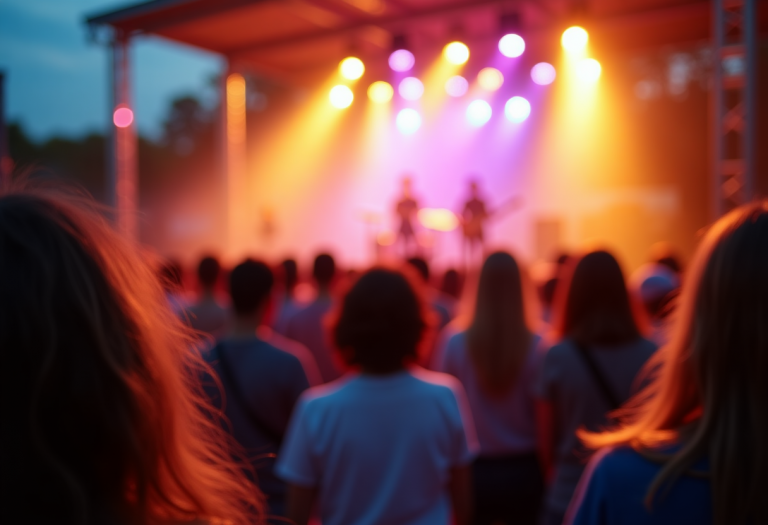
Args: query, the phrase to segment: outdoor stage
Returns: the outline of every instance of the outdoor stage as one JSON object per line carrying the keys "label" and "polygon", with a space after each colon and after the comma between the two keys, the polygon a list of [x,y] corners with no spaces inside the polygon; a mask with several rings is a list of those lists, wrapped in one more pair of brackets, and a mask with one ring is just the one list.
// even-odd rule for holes
{"label": "outdoor stage", "polygon": [[[710,2],[636,0],[632,2],[387,1],[156,1],[89,19],[92,28],[111,27],[116,59],[116,107],[130,107],[130,89],[126,77],[129,39],[148,32],[226,55],[230,66],[222,82],[222,149],[226,163],[203,184],[176,190],[158,223],[138,225],[144,238],[171,256],[195,258],[201,251],[215,249],[234,258],[250,253],[271,259],[291,255],[306,259],[321,249],[333,251],[345,265],[362,265],[394,250],[389,244],[398,225],[393,211],[405,175],[412,179],[419,206],[461,212],[470,179],[477,179],[490,209],[519,196],[520,208],[491,218],[486,226],[489,247],[507,247],[531,262],[550,258],[558,251],[595,243],[614,249],[630,270],[645,261],[652,243],[669,241],[685,259],[695,245],[696,234],[714,215],[754,192],[754,110],[749,103],[750,69],[741,71],[745,126],[739,129],[748,147],[735,156],[744,164],[737,176],[712,171],[733,152],[713,148],[713,98],[718,91],[711,35],[715,10]],[[135,159],[131,165],[132,124],[116,128],[115,187],[127,188],[121,208],[128,211],[135,204]],[[438,267],[461,263],[461,228],[444,233],[421,228],[424,249]],[[587,46],[570,50],[561,44],[561,32],[573,24],[589,31]],[[521,34],[526,47],[518,56],[506,56],[497,43],[504,34]],[[410,50],[415,62],[407,71],[395,71],[389,64],[390,53],[399,48]],[[358,78],[344,78],[338,62],[350,55],[362,60],[366,71]],[[458,64],[442,51],[450,41],[466,43],[469,60]],[[266,82],[278,93],[265,111],[253,108]],[[555,80],[548,84],[531,72],[543,62],[554,66]],[[394,96],[367,96],[371,83],[388,82]],[[512,110],[507,103],[516,96],[529,102],[530,113]],[[468,81],[465,94],[447,87],[456,75]],[[598,60],[601,70],[584,74],[584,59]],[[726,195],[720,186],[731,179],[737,188]],[[488,77],[487,68],[498,70],[504,82]],[[765,8],[757,27],[766,29]],[[741,48],[748,66],[748,45]]]}

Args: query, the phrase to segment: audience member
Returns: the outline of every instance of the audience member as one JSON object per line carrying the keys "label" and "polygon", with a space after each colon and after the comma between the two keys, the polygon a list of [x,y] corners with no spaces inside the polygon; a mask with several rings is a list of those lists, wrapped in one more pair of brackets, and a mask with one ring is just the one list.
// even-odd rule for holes
{"label": "audience member", "polygon": [[195,336],[170,310],[157,275],[141,257],[140,250],[113,231],[91,201],[41,190],[21,190],[0,196],[0,338],[5,370],[3,405],[3,514],[5,523],[96,524],[117,523],[130,525],[227,522],[239,525],[260,523],[261,495],[233,460],[226,434],[209,420],[210,409],[197,385],[196,374],[206,366],[197,353],[190,351]]}
{"label": "audience member", "polygon": [[627,413],[621,425],[605,433],[581,433],[584,441],[590,448],[605,447],[593,460],[571,508],[573,524],[690,524],[739,525],[768,523],[768,456],[765,452],[768,441],[768,331],[768,200],[738,208],[716,223],[707,233],[693,261],[675,315],[677,319],[672,340],[653,359],[648,371],[655,371],[647,389],[627,406]]}
{"label": "audience member", "polygon": [[293,315],[289,320],[285,336],[306,346],[314,356],[324,382],[330,382],[340,377],[343,373],[332,352],[324,328],[324,320],[333,306],[333,300],[331,294],[331,288],[336,272],[335,262],[332,256],[328,254],[320,254],[315,259],[313,267],[313,277],[317,286],[317,297],[313,302]]}
{"label": "audience member", "polygon": [[273,324],[273,328],[277,333],[285,335],[287,331],[288,323],[291,317],[302,308],[294,295],[294,291],[298,282],[298,267],[295,259],[284,259],[280,265],[280,274],[282,278],[282,295]]}
{"label": "audience member", "polygon": [[421,279],[422,283],[425,288],[426,299],[434,312],[438,317],[438,324],[437,329],[439,333],[452,319],[451,313],[447,304],[435,291],[432,287],[430,281],[430,269],[426,260],[420,257],[414,257],[407,259],[407,263],[414,268]]}
{"label": "audience member", "polygon": [[649,338],[660,347],[667,342],[667,330],[666,321],[672,310],[672,302],[679,288],[678,275],[662,264],[651,263],[643,266],[637,270],[630,280],[630,287],[637,299],[642,305],[649,321],[650,329]]}
{"label": "audience member", "polygon": [[544,490],[542,473],[537,456],[535,412],[532,383],[540,354],[535,349],[540,338],[532,333],[527,322],[521,272],[515,259],[507,253],[497,251],[487,258],[481,270],[473,320],[467,329],[451,337],[440,354],[438,370],[449,373],[458,378],[466,391],[476,427],[480,448],[480,456],[473,464],[474,501],[475,505],[473,524],[536,524]]}
{"label": "audience member", "polygon": [[463,284],[461,276],[456,269],[450,268],[444,273],[440,289],[440,296],[448,311],[451,319],[455,318],[459,313],[459,307],[461,299],[462,287]]}
{"label": "audience member", "polygon": [[266,264],[248,259],[233,269],[229,277],[233,316],[229,332],[205,356],[221,380],[223,393],[209,384],[208,390],[214,404],[224,411],[226,418],[225,426],[250,458],[262,491],[266,496],[270,514],[280,516],[284,514],[285,485],[273,474],[274,456],[280,446],[297,397],[310,386],[300,359],[259,338],[256,333],[268,304],[274,276]]}
{"label": "audience member", "polygon": [[562,523],[565,512],[584,467],[586,452],[580,445],[575,431],[583,426],[594,431],[608,423],[606,413],[618,408],[630,395],[636,375],[657,347],[652,342],[643,338],[634,315],[622,272],[616,259],[606,251],[594,251],[571,264],[556,298],[556,335],[560,340],[546,352],[536,385],[536,394],[541,400],[538,407],[540,428],[539,444],[547,470],[553,469],[547,494],[543,521],[545,525]]}
{"label": "audience member", "polygon": [[228,319],[228,312],[218,301],[216,297],[216,286],[220,272],[220,262],[210,255],[202,258],[198,266],[197,273],[200,290],[200,295],[197,302],[187,308],[188,323],[196,330],[218,337],[224,329]]}
{"label": "audience member", "polygon": [[279,475],[289,483],[288,516],[296,525],[306,525],[316,500],[323,525],[358,523],[447,524],[453,508],[454,524],[466,525],[470,516],[470,466],[476,447],[461,385],[451,376],[426,371],[412,365],[426,329],[426,311],[416,289],[401,272],[374,268],[360,277],[344,298],[333,329],[335,343],[349,365],[360,367],[360,373],[350,373],[346,380],[310,390],[302,398],[293,417],[277,468]]}

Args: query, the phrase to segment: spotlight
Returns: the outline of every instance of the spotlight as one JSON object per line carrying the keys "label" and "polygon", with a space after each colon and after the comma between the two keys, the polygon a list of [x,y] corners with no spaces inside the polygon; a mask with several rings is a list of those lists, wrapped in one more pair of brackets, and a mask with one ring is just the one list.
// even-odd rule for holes
{"label": "spotlight", "polygon": [[415,63],[415,57],[411,52],[405,49],[398,49],[390,54],[388,62],[391,69],[397,72],[405,72],[411,70]]}
{"label": "spotlight", "polygon": [[586,30],[578,26],[573,26],[564,31],[561,38],[562,47],[568,52],[578,52],[584,50],[588,42],[588,34]]}
{"label": "spotlight", "polygon": [[462,42],[455,41],[448,44],[444,47],[443,54],[446,60],[452,64],[459,65],[466,63],[469,57],[469,48]]}
{"label": "spotlight", "polygon": [[468,88],[468,81],[464,77],[456,75],[450,78],[446,81],[445,85],[445,89],[448,94],[453,97],[461,97],[467,92]]}
{"label": "spotlight", "polygon": [[531,108],[530,104],[524,97],[516,96],[509,99],[505,105],[505,117],[512,122],[518,123],[527,119],[530,114]]}
{"label": "spotlight", "polygon": [[414,101],[420,99],[424,91],[424,87],[422,83],[418,78],[412,77],[407,77],[399,83],[398,90],[399,94],[406,100]]}
{"label": "spotlight", "polygon": [[500,40],[498,46],[501,53],[505,56],[511,58],[519,57],[525,51],[525,42],[522,37],[516,34],[505,34]]}
{"label": "spotlight", "polygon": [[601,75],[601,71],[602,69],[600,64],[596,59],[587,58],[579,61],[576,66],[576,75],[581,81],[588,82],[596,82]]}
{"label": "spotlight", "polygon": [[125,128],[131,125],[134,119],[134,115],[131,109],[125,106],[120,106],[116,108],[113,114],[113,121],[114,125],[120,128]]}
{"label": "spotlight", "polygon": [[466,115],[467,119],[471,125],[478,127],[482,126],[489,121],[492,115],[492,110],[490,104],[484,100],[476,100],[471,102],[467,108]]}
{"label": "spotlight", "polygon": [[329,97],[331,104],[338,109],[343,109],[349,107],[352,103],[354,99],[354,96],[350,88],[344,85],[336,85],[330,90]]}
{"label": "spotlight", "polygon": [[351,80],[357,80],[362,76],[365,70],[365,66],[361,60],[355,57],[348,57],[341,61],[339,68],[340,74],[345,78]]}
{"label": "spotlight", "polygon": [[478,82],[482,88],[488,91],[496,91],[501,87],[504,81],[504,78],[501,72],[497,69],[490,67],[488,67],[481,70],[478,74]]}
{"label": "spotlight", "polygon": [[369,99],[375,103],[384,103],[388,102],[392,99],[394,91],[391,85],[384,81],[377,81],[370,85],[367,91]]}
{"label": "spotlight", "polygon": [[531,77],[534,82],[539,85],[548,85],[555,81],[556,75],[556,71],[553,65],[545,62],[542,62],[535,65],[531,70]]}
{"label": "spotlight", "polygon": [[413,134],[420,128],[422,121],[420,114],[415,110],[411,108],[406,108],[399,112],[396,118],[396,125],[400,132],[407,135]]}

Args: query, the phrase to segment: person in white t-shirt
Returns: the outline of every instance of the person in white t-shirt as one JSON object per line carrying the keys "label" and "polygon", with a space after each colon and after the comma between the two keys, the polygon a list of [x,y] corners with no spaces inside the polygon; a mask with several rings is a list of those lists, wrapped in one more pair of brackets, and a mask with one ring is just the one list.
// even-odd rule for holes
{"label": "person in white t-shirt", "polygon": [[427,371],[412,364],[426,332],[428,315],[414,280],[401,271],[375,268],[361,276],[344,298],[333,327],[333,339],[346,361],[360,369],[332,383],[308,390],[299,400],[278,458],[276,474],[288,483],[287,516],[297,525],[306,525],[315,502],[323,525],[390,523],[404,525],[468,524],[471,514],[470,468],[477,446],[470,414],[460,382],[449,375]]}

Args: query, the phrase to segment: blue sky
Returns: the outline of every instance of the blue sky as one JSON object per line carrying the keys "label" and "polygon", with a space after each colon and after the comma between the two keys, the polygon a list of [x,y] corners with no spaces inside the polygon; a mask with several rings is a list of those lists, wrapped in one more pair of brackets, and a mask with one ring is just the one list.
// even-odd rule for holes
{"label": "blue sky", "polygon": [[[0,68],[6,73],[6,109],[9,121],[20,121],[30,135],[39,140],[55,135],[79,136],[90,131],[103,131],[110,120],[108,54],[106,47],[88,41],[84,16],[139,2],[116,0],[0,0]],[[223,68],[223,60],[216,55],[154,37],[139,37],[132,45],[132,83],[136,118],[141,134],[157,136],[169,101],[175,96],[187,93],[197,93],[211,98],[216,96],[208,86],[208,79]]]}

